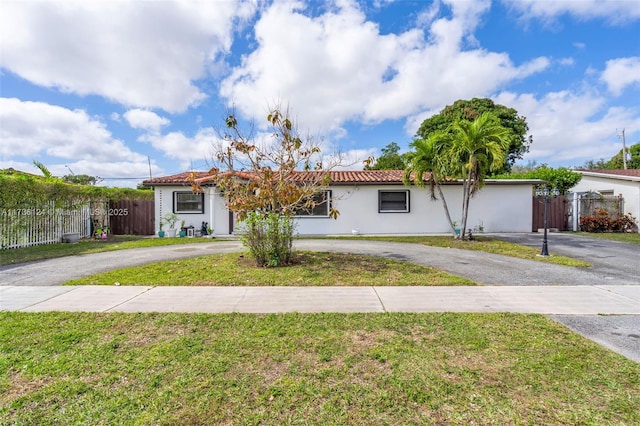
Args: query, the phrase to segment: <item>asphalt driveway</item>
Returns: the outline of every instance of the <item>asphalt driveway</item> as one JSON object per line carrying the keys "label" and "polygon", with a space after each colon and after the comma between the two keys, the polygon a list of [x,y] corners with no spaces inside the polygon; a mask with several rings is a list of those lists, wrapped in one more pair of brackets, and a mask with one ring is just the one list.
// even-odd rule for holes
{"label": "asphalt driveway", "polygon": [[[638,280],[640,276],[640,249],[639,245],[596,238],[592,238],[568,233],[548,233],[548,248],[551,255],[556,254],[570,257],[589,262],[593,265],[589,270],[600,275],[607,281],[615,281]],[[543,233],[506,234],[493,234],[498,238],[517,243],[542,249]]]}

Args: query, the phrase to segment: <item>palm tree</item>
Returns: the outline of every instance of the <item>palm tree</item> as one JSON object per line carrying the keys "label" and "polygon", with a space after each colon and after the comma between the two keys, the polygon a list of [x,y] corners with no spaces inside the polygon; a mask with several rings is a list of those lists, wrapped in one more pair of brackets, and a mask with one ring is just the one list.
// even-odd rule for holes
{"label": "palm tree", "polygon": [[49,170],[44,164],[36,160],[33,161],[34,166],[38,168],[41,171],[45,178],[49,179],[53,177],[52,173]]}
{"label": "palm tree", "polygon": [[404,172],[403,180],[406,185],[413,183],[420,187],[425,187],[424,176],[426,172],[430,174],[429,182],[431,199],[436,201],[439,197],[442,201],[445,214],[450,225],[453,236],[456,237],[455,225],[451,219],[447,203],[440,185],[442,181],[447,180],[448,170],[449,163],[445,160],[448,158],[446,154],[450,148],[451,140],[450,135],[445,132],[437,131],[430,135],[429,139],[417,139],[410,144],[415,148],[415,152],[409,153],[408,157],[407,166]]}
{"label": "palm tree", "polygon": [[501,168],[509,147],[509,130],[500,125],[498,118],[490,113],[484,113],[472,122],[464,120],[456,121],[452,126],[452,134],[449,148],[446,153],[450,161],[451,168],[457,171],[456,175],[463,180],[462,220],[461,238],[464,240],[469,206],[469,201],[483,186],[485,177],[491,172]]}

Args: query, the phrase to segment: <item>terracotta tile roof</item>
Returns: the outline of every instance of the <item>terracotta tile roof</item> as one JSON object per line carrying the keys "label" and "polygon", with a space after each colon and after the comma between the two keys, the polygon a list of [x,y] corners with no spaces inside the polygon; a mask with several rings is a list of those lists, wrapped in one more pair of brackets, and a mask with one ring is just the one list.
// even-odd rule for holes
{"label": "terracotta tile roof", "polygon": [[196,179],[205,177],[210,175],[208,171],[188,171],[172,175],[149,179],[143,181],[143,185],[149,186],[162,185],[173,185],[188,184],[188,179],[191,174],[195,172]]}
{"label": "terracotta tile roof", "polygon": [[[250,172],[240,171],[236,171],[232,173],[241,179],[249,180],[255,178],[257,174]],[[205,176],[195,178],[195,182],[199,184],[203,184],[214,181],[215,178],[213,174],[207,172]],[[226,175],[231,172],[224,172],[220,175]]]}
{"label": "terracotta tile roof", "polygon": [[[332,184],[351,184],[355,183],[362,184],[379,184],[386,183],[401,184],[404,172],[403,170],[334,170],[336,171],[324,172],[309,171],[307,172],[297,172],[293,175],[294,181],[303,182],[315,180],[321,175],[328,173]],[[425,174],[424,178],[426,182],[431,175]]]}
{"label": "terracotta tile roof", "polygon": [[[301,171],[295,172],[292,176],[292,181],[301,182],[313,181],[317,179],[319,174],[329,173],[332,184],[351,184],[355,183],[364,184],[380,184],[385,183],[402,184],[403,170],[345,170],[343,171],[332,171],[328,172],[314,171]],[[194,172],[197,183],[204,184],[213,180],[213,176],[205,171],[193,171],[145,180],[143,184],[147,186],[164,185],[188,184],[188,179]],[[240,177],[246,179],[250,179],[254,176],[251,172],[234,172]],[[424,175],[425,183],[431,177],[428,173]]]}
{"label": "terracotta tile roof", "polygon": [[636,180],[640,179],[640,169],[626,169],[628,170],[620,169],[615,169],[613,170],[576,170],[584,175],[597,177],[598,176],[616,178],[620,178],[624,179],[626,178],[630,178],[630,180]]}

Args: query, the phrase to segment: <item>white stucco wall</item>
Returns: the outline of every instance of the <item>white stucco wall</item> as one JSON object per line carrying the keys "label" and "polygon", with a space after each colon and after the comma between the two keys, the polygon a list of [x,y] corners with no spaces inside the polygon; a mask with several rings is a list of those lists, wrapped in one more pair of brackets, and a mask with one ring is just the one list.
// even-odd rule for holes
{"label": "white stucco wall", "polygon": [[[224,204],[224,200],[214,188],[204,187],[204,213],[180,213],[178,222],[176,227],[180,227],[180,220],[185,220],[185,226],[193,225],[196,229],[200,229],[203,221],[209,223],[215,234],[223,235],[229,233],[229,219],[228,212]],[[168,213],[173,212],[173,192],[180,192],[189,191],[191,187],[179,186],[159,186],[155,188],[155,202],[156,234],[159,230],[159,219]],[[211,200],[213,196],[214,203],[213,216],[211,213]],[[167,231],[167,224],[163,228]]]}
{"label": "white stucco wall", "polygon": [[[428,188],[408,187],[401,185],[355,185],[357,186],[331,186],[334,207],[341,212],[337,220],[326,217],[300,217],[297,221],[296,232],[301,235],[351,235],[353,230],[357,230],[361,234],[430,234],[451,232],[440,200],[431,201]],[[470,214],[468,219],[467,228],[475,228],[482,221],[486,232],[531,232],[532,224],[532,184],[492,184],[488,183],[470,202]],[[180,214],[180,218],[185,220],[187,226],[193,225],[198,229],[205,220],[214,230],[214,235],[229,235],[229,213],[226,208],[224,198],[213,188],[205,188],[205,212],[201,214]],[[410,190],[410,213],[378,213],[378,190]],[[189,190],[182,186],[163,186],[155,188],[156,221],[168,212],[172,212],[173,192]],[[452,219],[460,222],[461,210],[461,185],[445,185],[443,189]],[[211,216],[211,204],[214,208]]]}
{"label": "white stucco wall", "polygon": [[636,181],[624,180],[617,178],[613,178],[590,176],[583,175],[582,179],[576,186],[571,189],[572,192],[603,191],[609,191],[613,190],[614,195],[621,195],[624,199],[624,212],[630,214],[637,219],[640,217],[640,182]]}
{"label": "white stucco wall", "polygon": [[[331,188],[335,208],[341,212],[338,219],[311,217],[298,218],[296,231],[301,235],[337,235],[352,234],[353,229],[362,234],[415,234],[446,233],[450,231],[441,201],[431,201],[428,189],[422,189],[414,186],[392,185],[376,186],[363,185],[354,187],[336,186]],[[470,214],[468,219],[467,228],[474,228],[482,221],[486,232],[531,232],[532,224],[532,185],[486,185],[470,202]],[[406,190],[410,190],[410,213],[378,213],[378,190]],[[442,187],[453,220],[460,221],[461,211],[461,185],[450,185]]]}

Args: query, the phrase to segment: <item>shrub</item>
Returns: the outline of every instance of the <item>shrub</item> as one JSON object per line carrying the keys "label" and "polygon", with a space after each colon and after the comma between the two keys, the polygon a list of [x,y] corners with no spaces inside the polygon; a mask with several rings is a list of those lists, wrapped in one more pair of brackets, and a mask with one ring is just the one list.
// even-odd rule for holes
{"label": "shrub", "polygon": [[240,239],[249,249],[251,255],[258,266],[267,267],[283,266],[289,264],[291,260],[293,237],[295,227],[293,217],[272,212],[267,213],[259,212],[249,212],[247,218],[243,221],[244,229]]}
{"label": "shrub", "polygon": [[638,232],[638,224],[631,214],[627,214],[618,217],[615,221],[614,229],[620,232]]}
{"label": "shrub", "polygon": [[633,232],[637,231],[637,222],[630,214],[611,216],[607,210],[603,209],[596,209],[594,215],[590,216],[585,216],[580,218],[580,227],[581,231],[598,233],[607,232]]}

